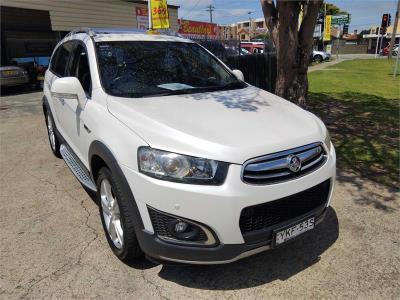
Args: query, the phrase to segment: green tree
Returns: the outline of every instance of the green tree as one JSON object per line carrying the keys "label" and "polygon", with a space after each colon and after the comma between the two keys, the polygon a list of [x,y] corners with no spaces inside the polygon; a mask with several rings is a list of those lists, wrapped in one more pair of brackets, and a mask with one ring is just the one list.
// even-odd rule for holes
{"label": "green tree", "polygon": [[[335,5],[330,3],[326,3],[326,15],[344,14],[348,14],[349,13],[345,11],[340,9],[340,8]],[[321,13],[324,13],[325,8],[323,4],[320,10]]]}
{"label": "green tree", "polygon": [[[314,29],[316,24],[317,18],[323,3],[322,0],[287,1],[283,0],[260,0],[265,20],[277,52],[277,77],[275,90],[275,94],[304,107],[306,106],[306,102],[308,90],[308,80],[307,73],[312,49]],[[299,23],[299,15],[302,10],[302,17],[300,25]]]}

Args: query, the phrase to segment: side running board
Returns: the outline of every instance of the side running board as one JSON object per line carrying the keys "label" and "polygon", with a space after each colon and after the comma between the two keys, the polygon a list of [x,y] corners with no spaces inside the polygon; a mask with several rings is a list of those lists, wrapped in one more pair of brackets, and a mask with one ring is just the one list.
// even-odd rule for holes
{"label": "side running board", "polygon": [[67,146],[63,144],[60,147],[60,153],[68,167],[70,168],[72,172],[82,185],[91,190],[96,192],[97,191],[96,187],[91,178],[88,171],[87,171],[85,167],[68,146]]}

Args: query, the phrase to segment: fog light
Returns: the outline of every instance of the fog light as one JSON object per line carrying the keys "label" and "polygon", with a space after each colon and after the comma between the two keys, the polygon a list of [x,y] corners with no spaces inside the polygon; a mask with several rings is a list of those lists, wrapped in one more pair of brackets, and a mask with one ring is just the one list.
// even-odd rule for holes
{"label": "fog light", "polygon": [[193,241],[198,239],[200,231],[199,227],[193,224],[177,219],[170,221],[169,228],[170,234],[174,237],[180,240],[186,240]]}
{"label": "fog light", "polygon": [[176,223],[175,223],[174,227],[174,231],[177,233],[182,233],[186,231],[189,225],[186,222],[180,221]]}

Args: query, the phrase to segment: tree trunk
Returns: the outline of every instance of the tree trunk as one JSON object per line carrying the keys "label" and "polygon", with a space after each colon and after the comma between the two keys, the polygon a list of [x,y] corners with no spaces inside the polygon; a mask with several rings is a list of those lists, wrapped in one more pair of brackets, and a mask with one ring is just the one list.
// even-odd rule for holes
{"label": "tree trunk", "polygon": [[[311,55],[314,29],[322,0],[294,1],[290,1],[276,0],[276,7],[273,0],[260,0],[267,25],[269,29],[277,51],[277,77],[275,91],[276,94],[305,108],[307,99],[308,83],[307,72]],[[303,16],[301,24],[298,23],[301,7],[303,7]]]}

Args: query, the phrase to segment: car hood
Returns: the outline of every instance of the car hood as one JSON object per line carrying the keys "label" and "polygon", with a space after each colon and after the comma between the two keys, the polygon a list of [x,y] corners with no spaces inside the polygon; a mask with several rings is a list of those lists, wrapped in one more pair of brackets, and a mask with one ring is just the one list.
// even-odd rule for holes
{"label": "car hood", "polygon": [[283,99],[265,91],[250,86],[243,89],[194,94],[144,98],[124,98],[109,96],[107,100],[108,109],[112,114],[148,143],[151,147],[183,154],[240,164],[251,158],[323,140],[325,133],[324,125],[314,115]]}

